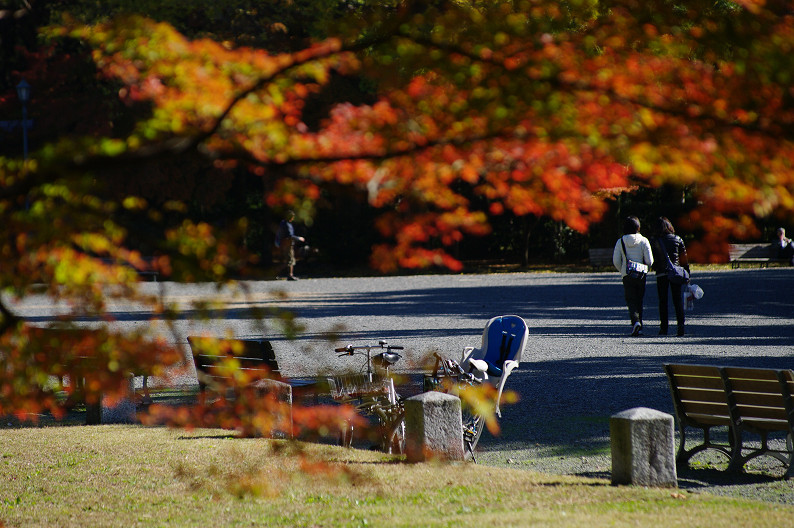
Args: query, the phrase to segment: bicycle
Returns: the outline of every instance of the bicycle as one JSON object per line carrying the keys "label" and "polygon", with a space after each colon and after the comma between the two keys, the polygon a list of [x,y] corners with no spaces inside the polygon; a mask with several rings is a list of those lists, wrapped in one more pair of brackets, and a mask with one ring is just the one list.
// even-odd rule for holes
{"label": "bicycle", "polygon": [[[424,377],[424,391],[439,390],[458,395],[467,386],[490,384],[496,391],[495,406],[494,410],[497,417],[501,417],[500,402],[505,383],[511,372],[517,368],[528,338],[528,327],[521,317],[513,315],[492,317],[486,325],[483,334],[481,347],[464,347],[460,362],[444,358],[435,352],[436,363],[433,373]],[[358,402],[357,406],[360,410],[377,418],[380,424],[381,446],[385,452],[403,454],[405,447],[405,409],[401,398],[396,392],[389,368],[401,358],[400,354],[391,351],[404,349],[387,345],[385,341],[380,341],[377,345],[349,346],[335,349],[341,356],[366,355],[365,374],[328,379],[332,394],[337,400]],[[462,405],[462,433],[466,457],[476,462],[474,451],[478,443],[485,425],[485,416],[475,412],[467,405]],[[373,363],[383,368],[386,375],[383,379],[374,377]],[[342,435],[342,445],[351,445],[352,427],[349,436]],[[377,348],[386,349],[372,357],[371,351]]]}
{"label": "bicycle", "polygon": [[[402,399],[395,389],[394,382],[389,369],[403,357],[394,350],[403,350],[405,347],[389,345],[381,339],[376,345],[347,346],[335,349],[338,357],[359,355],[367,358],[359,374],[346,375],[327,378],[331,396],[336,401],[353,404],[363,414],[371,416],[377,419],[380,448],[387,453],[405,454],[405,412]],[[352,443],[353,427],[347,429],[340,434],[340,444],[349,448]],[[373,355],[371,351],[381,348],[383,351]],[[384,376],[376,372],[376,367],[384,372]]]}
{"label": "bicycle", "polygon": [[[329,378],[328,382],[332,398],[343,403],[353,403],[360,412],[375,417],[379,423],[380,448],[385,452],[403,454],[405,447],[405,411],[403,401],[394,388],[394,380],[388,370],[403,356],[391,350],[402,350],[403,347],[390,346],[384,341],[379,341],[378,345],[347,346],[335,349],[339,357],[359,355],[367,357],[362,369],[364,373]],[[471,373],[466,372],[456,361],[443,358],[435,352],[436,364],[432,374],[425,377],[425,390],[447,390],[453,392],[458,392],[467,385],[478,385],[483,382]],[[476,462],[474,451],[484,428],[484,419],[481,415],[473,413],[467,406],[462,406],[462,434],[467,457]],[[340,444],[349,448],[352,442],[353,431],[352,426],[341,434]],[[378,376],[372,365],[384,369],[385,377]],[[387,349],[372,356],[372,350],[378,348]],[[445,379],[452,381],[452,387],[444,383]]]}

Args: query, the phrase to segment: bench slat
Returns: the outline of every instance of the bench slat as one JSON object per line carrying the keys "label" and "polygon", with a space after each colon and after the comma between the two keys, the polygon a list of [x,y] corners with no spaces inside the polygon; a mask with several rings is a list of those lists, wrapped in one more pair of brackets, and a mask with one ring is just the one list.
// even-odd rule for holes
{"label": "bench slat", "polygon": [[717,403],[727,406],[727,399],[723,390],[714,390],[710,388],[699,388],[679,387],[678,390],[682,401],[697,401]]}
{"label": "bench slat", "polygon": [[783,422],[787,422],[787,414],[784,408],[780,407],[768,407],[749,405],[737,405],[736,409],[742,421],[758,419],[766,419],[779,420]]}
{"label": "bench slat", "polygon": [[678,376],[675,376],[676,382],[679,389],[685,388],[690,389],[699,389],[716,390],[724,392],[724,387],[721,378],[717,377]]}
{"label": "bench slat", "polygon": [[700,424],[715,426],[721,426],[730,425],[731,421],[729,415],[722,416],[707,414],[700,414],[694,413],[686,415],[690,420]]}
{"label": "bench slat", "polygon": [[764,419],[754,418],[749,418],[744,420],[743,425],[750,428],[771,432],[776,431],[784,431],[788,430],[788,424],[787,420]]}
{"label": "bench slat", "polygon": [[777,382],[777,370],[741,367],[724,367],[723,370],[729,379],[764,380]]}
{"label": "bench slat", "polygon": [[719,404],[717,403],[707,402],[687,401],[683,400],[681,402],[684,412],[688,415],[706,415],[723,416],[727,418],[730,416],[729,408],[726,403]]}
{"label": "bench slat", "polygon": [[197,354],[193,355],[202,367],[214,367],[223,361],[233,359],[239,364],[239,368],[244,369],[257,369],[266,368],[270,371],[278,371],[278,364],[270,361],[264,361],[259,358],[245,357],[226,355]]}
{"label": "bench slat", "polygon": [[782,409],[785,409],[784,401],[780,392],[776,394],[766,393],[768,394],[753,392],[739,392],[735,391],[732,393],[734,404],[741,406],[747,406],[770,407]]}
{"label": "bench slat", "polygon": [[691,364],[666,364],[665,369],[670,373],[676,375],[702,376],[711,377],[720,377],[719,367],[709,365]]}
{"label": "bench slat", "polygon": [[734,392],[756,393],[763,394],[773,394],[780,398],[782,393],[781,392],[782,387],[778,381],[739,380],[729,380],[731,389]]}
{"label": "bench slat", "polygon": [[719,377],[720,373],[720,368],[712,365],[679,364],[668,364],[664,366],[668,371],[674,374],[696,376],[714,376]]}
{"label": "bench slat", "polygon": [[[229,373],[231,367],[219,365],[202,365],[201,370],[207,375],[215,377],[222,377],[226,378],[230,377],[228,373]],[[234,369],[237,371],[244,372],[251,374],[258,373],[263,377],[271,377],[272,372],[269,368],[263,367],[239,367]]]}

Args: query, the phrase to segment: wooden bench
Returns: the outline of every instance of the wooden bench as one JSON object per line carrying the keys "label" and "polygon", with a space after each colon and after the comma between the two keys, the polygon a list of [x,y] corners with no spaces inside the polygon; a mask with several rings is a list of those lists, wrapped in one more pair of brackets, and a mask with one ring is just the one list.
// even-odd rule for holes
{"label": "wooden bench", "polygon": [[246,339],[226,339],[210,337],[190,336],[187,339],[190,346],[197,373],[199,389],[203,394],[211,386],[230,387],[234,385],[233,370],[238,368],[252,382],[269,379],[288,384],[293,389],[303,393],[310,392],[318,383],[316,378],[287,378],[282,375],[270,341],[256,338]]}
{"label": "wooden bench", "polygon": [[[679,446],[675,462],[684,466],[694,454],[707,449],[713,449],[729,457],[728,471],[741,471],[748,461],[762,455],[771,456],[781,461],[787,468],[785,478],[794,478],[794,447],[791,442],[794,435],[794,372],[787,370],[696,365],[666,364],[664,368],[670,385],[680,432]],[[697,428],[703,431],[703,443],[686,450],[686,428]],[[729,439],[727,444],[713,441],[710,434],[711,427],[727,426]],[[785,433],[787,446],[783,449],[774,449],[769,446],[768,440],[770,433]],[[743,444],[745,433],[760,435],[760,447],[751,447]]]}
{"label": "wooden bench", "polygon": [[757,264],[761,267],[768,267],[770,263],[781,264],[787,264],[789,261],[777,257],[777,248],[771,244],[763,244],[756,243],[752,244],[729,244],[729,258],[732,268],[738,268],[743,264]]}
{"label": "wooden bench", "polygon": [[595,268],[602,267],[609,267],[613,266],[613,262],[612,257],[614,248],[590,248],[588,252],[590,265]]}
{"label": "wooden bench", "polygon": [[[48,366],[49,373],[59,379],[63,388],[69,387],[63,407],[70,409],[81,405],[85,406],[85,425],[96,425],[102,423],[104,393],[97,386],[99,382],[97,374],[101,368],[107,369],[107,356],[97,352],[103,335],[99,330],[90,328],[67,328],[33,327],[30,334],[41,340],[41,348],[46,352],[48,359],[57,358],[56,362]],[[143,375],[143,385],[140,391],[135,391],[133,381],[137,375],[130,373],[128,396],[136,405],[146,405],[152,402],[147,383],[147,376]]]}

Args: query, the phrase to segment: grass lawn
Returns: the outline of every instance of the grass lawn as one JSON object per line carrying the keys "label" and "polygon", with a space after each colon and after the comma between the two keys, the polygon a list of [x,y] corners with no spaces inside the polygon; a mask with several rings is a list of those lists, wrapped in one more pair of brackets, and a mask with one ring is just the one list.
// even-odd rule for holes
{"label": "grass lawn", "polygon": [[794,518],[793,507],[663,489],[611,486],[609,481],[550,475],[464,463],[410,465],[380,453],[296,442],[233,438],[220,429],[187,431],[137,426],[105,425],[14,428],[0,429],[0,526],[214,526],[303,526],[307,527],[370,526],[475,527],[488,526],[743,526],[789,526]]}

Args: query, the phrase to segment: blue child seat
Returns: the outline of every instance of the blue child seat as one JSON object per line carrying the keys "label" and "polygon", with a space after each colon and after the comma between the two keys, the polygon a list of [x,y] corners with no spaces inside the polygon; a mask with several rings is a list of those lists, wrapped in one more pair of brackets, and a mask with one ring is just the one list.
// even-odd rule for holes
{"label": "blue child seat", "polygon": [[[528,338],[528,328],[526,323],[521,317],[514,315],[504,315],[495,317],[489,320],[484,329],[481,348],[468,347],[464,348],[461,365],[469,370],[482,381],[491,383],[497,386],[498,390],[496,405],[496,414],[500,415],[499,403],[505,383],[512,370],[518,367],[524,349]],[[485,361],[488,370],[482,371],[475,369],[469,359]]]}
{"label": "blue child seat", "polygon": [[495,377],[501,377],[504,363],[509,359],[520,363],[520,357],[526,342],[526,337],[528,332],[526,324],[523,319],[517,316],[500,316],[490,320],[484,331],[482,349],[486,351],[483,359],[489,364],[488,374]]}

